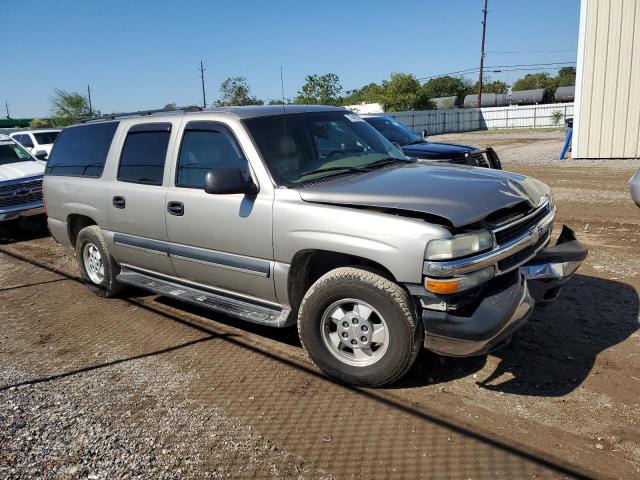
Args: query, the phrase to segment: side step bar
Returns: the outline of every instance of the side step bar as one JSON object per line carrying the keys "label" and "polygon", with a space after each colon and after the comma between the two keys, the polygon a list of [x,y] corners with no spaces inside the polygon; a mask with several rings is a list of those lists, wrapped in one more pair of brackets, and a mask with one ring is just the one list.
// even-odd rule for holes
{"label": "side step bar", "polygon": [[272,308],[265,305],[260,305],[239,299],[186,285],[178,282],[152,276],[123,266],[121,273],[116,277],[119,282],[202,307],[250,322],[273,327],[282,327],[290,325],[289,317],[290,309],[282,309]]}

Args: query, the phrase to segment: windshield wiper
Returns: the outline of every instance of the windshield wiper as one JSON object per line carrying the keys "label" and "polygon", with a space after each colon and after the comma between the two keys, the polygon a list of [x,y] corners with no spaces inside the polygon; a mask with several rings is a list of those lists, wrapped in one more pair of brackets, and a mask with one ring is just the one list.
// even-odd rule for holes
{"label": "windshield wiper", "polygon": [[416,161],[411,159],[404,160],[399,158],[393,157],[387,157],[363,166],[361,168],[368,170],[372,168],[376,168],[388,165],[395,163],[413,163]]}
{"label": "windshield wiper", "polygon": [[407,145],[412,145],[424,143],[428,143],[423,139],[419,139],[412,141],[406,144]]}
{"label": "windshield wiper", "polygon": [[340,166],[332,166],[334,167],[329,167],[308,171],[303,173],[299,178],[305,177],[309,175],[335,171],[354,172],[367,172],[369,169],[362,167]]}

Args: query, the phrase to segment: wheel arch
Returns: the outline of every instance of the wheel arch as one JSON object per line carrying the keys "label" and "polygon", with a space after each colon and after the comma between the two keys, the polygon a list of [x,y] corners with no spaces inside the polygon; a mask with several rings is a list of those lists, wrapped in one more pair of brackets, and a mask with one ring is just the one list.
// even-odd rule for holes
{"label": "wheel arch", "polygon": [[293,257],[289,267],[287,283],[287,288],[289,303],[293,311],[297,311],[306,292],[312,284],[329,271],[342,267],[360,267],[371,270],[396,283],[395,277],[389,269],[380,263],[365,257],[345,253],[319,249],[305,249],[297,252]]}
{"label": "wheel arch", "polygon": [[81,214],[70,214],[67,218],[67,232],[71,246],[75,248],[76,243],[79,232],[85,227],[98,224],[94,219],[89,216]]}

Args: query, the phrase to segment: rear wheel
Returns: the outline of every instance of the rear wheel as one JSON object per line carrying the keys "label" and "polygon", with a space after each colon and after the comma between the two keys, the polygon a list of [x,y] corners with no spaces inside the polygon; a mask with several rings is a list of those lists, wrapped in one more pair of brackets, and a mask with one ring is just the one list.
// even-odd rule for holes
{"label": "rear wheel", "polygon": [[111,297],[116,295],[123,289],[123,285],[118,282],[116,278],[120,271],[119,265],[115,261],[111,255],[98,226],[93,225],[83,228],[78,235],[76,245],[76,255],[80,272],[85,284],[98,295],[104,297]]}
{"label": "rear wheel", "polygon": [[415,315],[409,296],[400,286],[376,273],[363,269],[347,267],[336,269],[326,274],[313,284],[304,297],[300,309],[298,324],[300,338],[309,355],[322,371],[331,377],[347,384],[374,386],[390,383],[398,379],[408,371],[416,357],[423,339],[423,330]]}

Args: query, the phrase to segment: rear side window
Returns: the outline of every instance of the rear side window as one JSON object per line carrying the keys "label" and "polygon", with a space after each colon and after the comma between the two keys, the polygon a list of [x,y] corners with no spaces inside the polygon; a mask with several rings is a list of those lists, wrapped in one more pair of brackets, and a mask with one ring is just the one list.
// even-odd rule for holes
{"label": "rear side window", "polygon": [[147,123],[133,126],[129,130],[123,146],[118,173],[118,181],[155,185],[162,185],[166,155],[171,129],[171,123]]}
{"label": "rear side window", "polygon": [[239,147],[235,138],[229,129],[223,125],[215,122],[203,121],[192,121],[186,125],[181,145],[177,169],[176,186],[190,188],[203,188],[207,172],[212,169],[221,168],[236,168],[242,170],[246,177],[248,173],[248,163]]}
{"label": "rear side window", "polygon": [[62,131],[58,137],[48,161],[45,173],[51,175],[101,177],[111,143],[119,122],[106,122],[70,127]]}
{"label": "rear side window", "polygon": [[39,132],[33,134],[38,144],[43,145],[53,144],[55,141],[57,137],[59,132]]}

